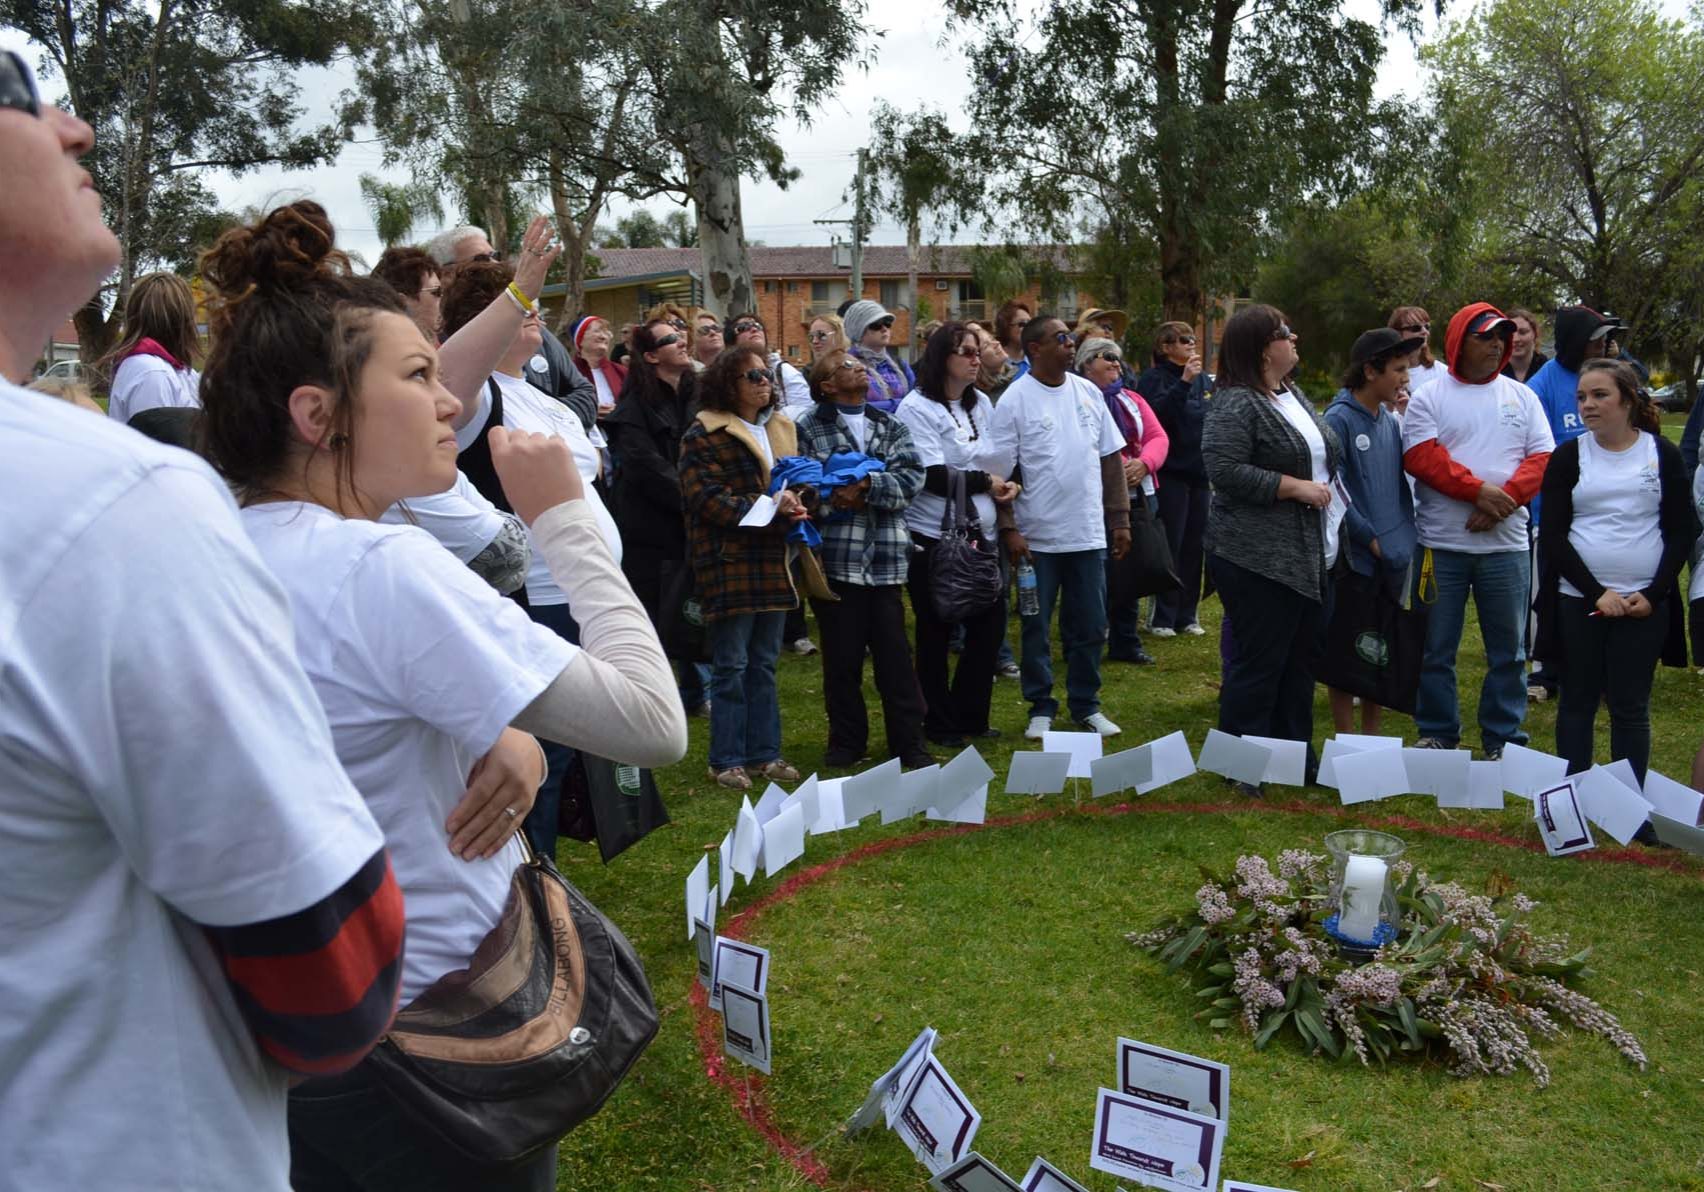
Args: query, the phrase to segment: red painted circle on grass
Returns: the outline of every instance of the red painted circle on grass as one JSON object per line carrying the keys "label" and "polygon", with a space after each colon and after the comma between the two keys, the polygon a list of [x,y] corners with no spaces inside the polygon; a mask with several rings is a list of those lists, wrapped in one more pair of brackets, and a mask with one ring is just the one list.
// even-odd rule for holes
{"label": "red painted circle on grass", "polygon": [[[956,825],[878,840],[796,873],[738,912],[717,933],[732,938],[741,938],[769,908],[851,865],[896,849],[984,830],[1021,825],[1073,814],[1215,814],[1256,811],[1347,817],[1352,809],[1317,805],[1295,800],[1286,803],[1250,802],[1203,804],[1149,802],[1065,807],[990,820],[981,825]],[[828,1188],[832,1174],[811,1152],[811,1147],[787,1136],[778,1125],[766,1095],[766,1081],[760,1073],[736,1075],[725,1062],[715,1013],[709,1009],[706,992],[694,977],[689,996],[695,1015],[695,1031],[707,1078],[728,1092],[735,1111],[780,1155],[815,1186]],[[1373,827],[1392,828],[1542,853],[1542,843],[1480,829],[1428,823],[1399,815],[1370,817],[1357,813],[1356,820]],[[1683,873],[1692,872],[1678,854],[1656,853],[1642,849],[1618,848],[1574,854],[1575,860],[1639,865]]]}

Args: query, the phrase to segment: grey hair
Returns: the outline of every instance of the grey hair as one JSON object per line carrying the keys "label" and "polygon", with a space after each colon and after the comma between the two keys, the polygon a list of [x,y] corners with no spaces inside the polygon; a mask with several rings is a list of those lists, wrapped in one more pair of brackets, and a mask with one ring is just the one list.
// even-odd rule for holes
{"label": "grey hair", "polygon": [[462,225],[439,233],[426,244],[425,249],[429,256],[442,267],[454,264],[456,246],[463,241],[475,237],[489,239],[487,232],[483,229],[472,225]]}

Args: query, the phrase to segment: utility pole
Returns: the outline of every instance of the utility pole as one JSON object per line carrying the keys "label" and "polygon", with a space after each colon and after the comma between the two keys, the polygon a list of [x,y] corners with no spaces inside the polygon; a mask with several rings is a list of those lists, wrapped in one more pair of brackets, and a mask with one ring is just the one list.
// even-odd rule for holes
{"label": "utility pole", "polygon": [[849,289],[851,297],[855,300],[863,298],[863,250],[869,230],[866,190],[866,150],[860,149],[857,155],[857,165],[855,177],[854,214],[851,220],[836,220],[820,219],[812,221],[819,225],[850,227],[851,236]]}

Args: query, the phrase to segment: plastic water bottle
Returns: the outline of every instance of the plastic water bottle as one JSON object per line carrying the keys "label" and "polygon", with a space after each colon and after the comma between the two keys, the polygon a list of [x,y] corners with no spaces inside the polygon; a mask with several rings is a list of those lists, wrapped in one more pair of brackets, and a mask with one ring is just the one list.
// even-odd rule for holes
{"label": "plastic water bottle", "polygon": [[1018,594],[1018,609],[1021,616],[1031,616],[1039,614],[1039,600],[1036,573],[1030,560],[1026,557],[1019,561],[1015,569],[1016,582]]}

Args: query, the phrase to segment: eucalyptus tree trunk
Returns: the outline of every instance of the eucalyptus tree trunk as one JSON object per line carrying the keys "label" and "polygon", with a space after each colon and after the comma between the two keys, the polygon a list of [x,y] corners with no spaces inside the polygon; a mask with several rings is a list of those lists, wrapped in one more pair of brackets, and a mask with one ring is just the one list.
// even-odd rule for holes
{"label": "eucalyptus tree trunk", "polygon": [[688,181],[698,214],[699,243],[705,286],[705,304],[721,318],[738,312],[755,310],[755,291],[748,247],[744,233],[739,178],[733,146],[719,133],[709,132],[709,152],[688,163]]}

